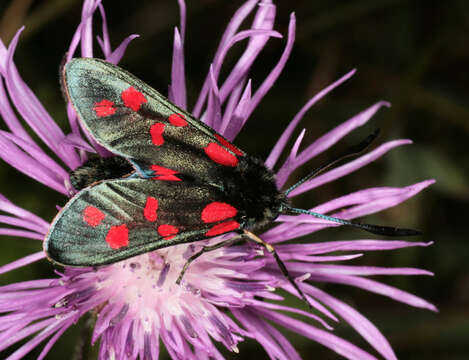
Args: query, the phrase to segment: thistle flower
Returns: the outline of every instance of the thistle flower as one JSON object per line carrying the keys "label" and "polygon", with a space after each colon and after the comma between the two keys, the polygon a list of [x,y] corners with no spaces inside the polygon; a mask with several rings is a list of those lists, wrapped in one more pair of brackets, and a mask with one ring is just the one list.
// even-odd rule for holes
{"label": "thistle flower", "polygon": [[[294,347],[272,324],[278,325],[317,342],[350,359],[375,359],[372,354],[333,334],[331,323],[343,320],[353,328],[385,359],[397,359],[389,343],[376,327],[355,309],[317,287],[316,283],[337,283],[356,287],[386,296],[415,307],[436,310],[433,305],[413,295],[368,278],[372,275],[432,275],[428,271],[412,268],[369,267],[339,264],[360,256],[366,251],[383,251],[415,246],[426,246],[431,243],[381,240],[332,241],[307,244],[294,243],[295,238],[335,225],[306,215],[290,216],[281,215],[270,230],[258,235],[264,240],[272,243],[314,308],[315,314],[281,304],[283,297],[274,290],[282,289],[294,296],[299,296],[277,267],[274,259],[250,244],[219,249],[203,255],[188,268],[182,287],[174,283],[185,261],[203,245],[212,244],[215,240],[169,247],[100,268],[65,268],[54,277],[0,286],[0,350],[24,341],[7,359],[20,359],[36,347],[43,346],[38,359],[43,359],[62,334],[88,312],[98,313],[91,342],[100,340],[99,359],[158,359],[160,338],[171,356],[176,359],[223,359],[215,343],[221,343],[230,351],[238,352],[237,344],[247,337],[259,341],[271,359],[300,359]],[[71,107],[67,108],[70,130],[66,134],[60,129],[22,79],[13,61],[13,55],[21,33],[21,28],[7,48],[0,41],[0,113],[9,131],[0,131],[0,157],[19,171],[66,196],[74,195],[69,183],[69,171],[81,165],[89,152],[108,155],[81,127]],[[281,73],[291,52],[295,35],[295,15],[291,14],[285,48],[277,64],[257,89],[251,89],[250,68],[269,39],[282,36],[273,29],[276,8],[272,1],[247,0],[235,13],[224,33],[192,113],[232,141]],[[291,121],[265,162],[267,167],[276,169],[278,187],[282,188],[291,173],[317,155],[329,148],[354,129],[366,123],[387,102],[378,102],[327,133],[301,151],[302,131],[289,151],[287,144],[302,117],[319,100],[353,75],[351,71],[310,99]],[[434,181],[429,180],[401,188],[379,187],[354,192],[314,207],[313,211],[346,219],[353,219],[392,207],[415,195]],[[84,0],[81,20],[68,51],[69,59],[81,48],[81,56],[92,57],[92,20],[98,10],[104,25],[98,41],[105,59],[116,64],[135,35],[128,36],[115,50],[111,49],[104,9],[99,0]],[[0,209],[7,214],[0,217],[0,221],[7,226],[0,229],[0,234],[43,240],[49,228],[49,223],[30,212],[15,205],[2,195],[0,199]],[[362,156],[306,182],[288,195],[292,197],[344,176],[379,158],[393,148],[410,143],[410,140],[396,140],[384,144]],[[179,0],[181,23],[175,30],[172,70],[169,99],[187,109],[184,63],[185,3]],[[226,53],[239,41],[248,41],[245,50],[225,80],[220,82],[219,75]],[[0,267],[1,274],[44,259],[44,253],[40,251]],[[13,108],[56,157],[51,157],[28,134]],[[254,11],[254,20],[249,30],[240,30],[240,24]],[[311,325],[285,313],[297,314],[316,323]],[[287,161],[277,166],[280,154],[288,152]]]}

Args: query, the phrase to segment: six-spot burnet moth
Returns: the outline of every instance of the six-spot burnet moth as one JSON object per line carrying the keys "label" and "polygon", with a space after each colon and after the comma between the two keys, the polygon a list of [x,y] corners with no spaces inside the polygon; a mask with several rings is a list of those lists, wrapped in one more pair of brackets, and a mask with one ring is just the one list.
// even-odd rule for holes
{"label": "six-spot burnet moth", "polygon": [[172,103],[152,88],[121,68],[100,59],[72,59],[62,69],[62,80],[64,91],[85,127],[97,142],[116,156],[103,159],[93,156],[81,167],[72,172],[70,179],[78,193],[70,199],[53,221],[44,243],[44,249],[52,261],[67,266],[92,266],[108,264],[150,251],[178,244],[189,243],[231,232],[239,235],[211,246],[206,246],[189,258],[177,279],[179,284],[190,263],[205,252],[243,240],[251,240],[261,245],[274,256],[281,270],[304,300],[308,302],[272,246],[250,231],[266,224],[281,214],[303,213],[341,224],[354,226],[373,233],[394,236],[417,235],[418,231],[357,223],[330,217],[325,215],[291,207],[287,199],[288,193],[307,180],[347,157],[359,155],[377,136],[377,132],[330,163],[315,170],[285,192],[277,190],[273,172],[266,168],[261,160],[248,155],[212,129]]}

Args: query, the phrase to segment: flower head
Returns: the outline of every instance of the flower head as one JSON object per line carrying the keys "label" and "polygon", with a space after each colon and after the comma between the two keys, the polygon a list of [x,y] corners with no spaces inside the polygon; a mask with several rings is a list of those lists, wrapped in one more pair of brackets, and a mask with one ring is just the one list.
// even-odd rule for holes
{"label": "flower head", "polygon": [[[373,355],[334,334],[330,324],[341,319],[348,323],[385,359],[396,359],[391,346],[375,326],[355,309],[316,286],[317,283],[336,283],[362,288],[417,307],[435,310],[433,305],[413,295],[368,278],[372,275],[432,275],[428,271],[411,268],[366,267],[340,264],[360,256],[366,251],[391,250],[413,246],[426,246],[430,243],[381,240],[332,241],[303,244],[293,242],[295,238],[335,225],[307,215],[290,216],[280,215],[273,227],[258,236],[275,246],[280,256],[315,310],[315,314],[280,304],[283,297],[274,290],[282,289],[294,296],[299,295],[282,274],[274,259],[260,248],[247,244],[225,247],[206,253],[190,265],[180,286],[175,281],[187,259],[207,244],[215,244],[221,238],[165,248],[99,268],[65,268],[53,278],[10,284],[0,288],[0,351],[29,337],[8,359],[19,359],[41,344],[42,348],[39,359],[43,358],[62,334],[88,312],[98,313],[92,337],[93,342],[100,340],[100,359],[158,359],[160,340],[174,359],[194,359],[223,358],[215,343],[221,343],[230,351],[238,352],[238,344],[247,337],[256,339],[272,359],[298,359],[299,355],[287,339],[273,325],[279,325],[315,341],[350,359],[374,359]],[[71,106],[67,108],[70,129],[66,134],[59,128],[20,76],[13,61],[13,56],[22,28],[7,47],[0,43],[0,113],[9,131],[0,131],[0,157],[21,172],[66,196],[72,195],[74,191],[70,185],[69,172],[82,164],[90,152],[103,156],[111,155],[81,127]],[[293,46],[295,34],[295,15],[291,15],[284,49],[277,64],[257,89],[251,89],[250,72],[251,66],[269,39],[282,37],[273,27],[276,9],[272,1],[248,0],[240,7],[229,23],[216,52],[192,113],[230,140],[234,139],[283,70]],[[328,149],[351,131],[367,122],[387,102],[378,102],[327,133],[300,151],[304,129],[288,151],[287,145],[298,123],[311,106],[354,74],[353,70],[313,97],[300,109],[265,161],[267,167],[275,170],[278,188],[282,188],[292,172],[320,153]],[[345,219],[353,219],[392,207],[415,195],[434,181],[429,180],[401,188],[380,187],[357,191],[316,206],[311,210]],[[85,0],[81,20],[70,46],[68,58],[76,55],[79,45],[83,57],[93,57],[91,23],[98,10],[103,23],[103,34],[97,38],[105,60],[116,64],[135,35],[129,36],[115,50],[111,50],[104,9],[99,0]],[[0,210],[7,214],[0,221],[10,227],[1,229],[2,234],[43,240],[50,226],[47,222],[0,196]],[[344,176],[377,159],[393,148],[410,143],[410,140],[396,140],[384,144],[356,159],[305,182],[288,195],[293,197]],[[175,30],[171,81],[168,98],[182,108],[187,108],[184,65],[185,3],[179,0],[181,23]],[[234,43],[247,41],[244,52],[223,81],[218,78],[226,55]],[[46,258],[42,250],[0,268],[1,274]],[[50,156],[28,134],[14,109],[55,156]],[[240,31],[240,25],[253,12],[254,19],[249,29]],[[287,314],[293,313],[315,320],[314,326]],[[277,163],[285,151],[288,155],[283,165]]]}

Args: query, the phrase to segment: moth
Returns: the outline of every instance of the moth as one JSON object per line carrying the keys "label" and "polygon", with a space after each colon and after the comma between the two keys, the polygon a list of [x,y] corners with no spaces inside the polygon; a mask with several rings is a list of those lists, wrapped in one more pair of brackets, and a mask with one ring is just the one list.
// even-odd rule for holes
{"label": "moth", "polygon": [[263,161],[246,153],[192,115],[175,105],[151,87],[123,69],[99,59],[77,58],[68,62],[62,69],[61,78],[65,94],[75,109],[80,121],[95,140],[115,156],[106,158],[93,157],[81,167],[72,172],[71,181],[77,192],[60,211],[53,221],[44,243],[44,250],[53,262],[69,266],[93,266],[109,264],[147,252],[179,244],[194,242],[233,232],[234,237],[203,248],[191,257],[181,271],[179,282],[190,263],[205,252],[245,239],[258,243],[274,256],[281,270],[306,302],[306,298],[292,278],[273,247],[254,234],[253,230],[269,223],[280,215],[304,213],[327,220],[357,227],[373,233],[394,236],[417,235],[418,231],[352,222],[292,207],[287,200],[288,193],[305,181],[347,157],[359,155],[377,135],[372,135],[330,163],[316,169],[285,192],[278,190],[273,172],[264,165]]}

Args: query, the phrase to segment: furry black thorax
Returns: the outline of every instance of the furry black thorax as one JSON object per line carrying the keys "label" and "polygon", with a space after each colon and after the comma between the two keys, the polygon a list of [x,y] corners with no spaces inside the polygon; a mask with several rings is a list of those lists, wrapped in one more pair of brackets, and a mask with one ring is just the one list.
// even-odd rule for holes
{"label": "furry black thorax", "polygon": [[259,227],[273,220],[279,215],[282,209],[288,202],[286,196],[281,192],[277,188],[274,175],[272,171],[266,168],[262,160],[248,155],[239,158],[239,162],[234,171],[233,176],[223,178],[223,186],[225,194],[233,206],[237,208],[239,212],[237,217],[244,228],[254,226]]}
{"label": "furry black thorax", "polygon": [[77,191],[103,180],[114,179],[118,179],[123,177],[134,171],[133,166],[125,159],[118,156],[103,158],[95,154],[91,154],[85,163],[70,173],[70,181],[72,185]]}

